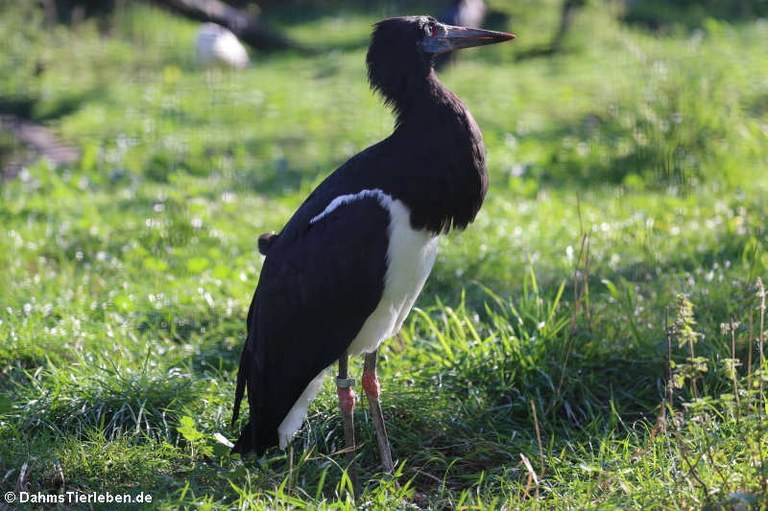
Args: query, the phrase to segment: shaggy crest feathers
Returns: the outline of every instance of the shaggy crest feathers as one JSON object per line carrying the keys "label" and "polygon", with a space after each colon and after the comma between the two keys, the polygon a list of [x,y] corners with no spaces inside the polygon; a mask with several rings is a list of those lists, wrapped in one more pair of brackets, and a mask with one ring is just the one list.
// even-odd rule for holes
{"label": "shaggy crest feathers", "polygon": [[368,79],[371,89],[381,95],[386,106],[391,108],[396,117],[396,125],[400,125],[400,118],[410,103],[408,94],[422,89],[430,80],[429,75],[433,73],[434,55],[421,51],[417,43],[423,38],[429,24],[438,22],[433,18],[425,16],[411,16],[385,19],[375,24],[366,59]]}

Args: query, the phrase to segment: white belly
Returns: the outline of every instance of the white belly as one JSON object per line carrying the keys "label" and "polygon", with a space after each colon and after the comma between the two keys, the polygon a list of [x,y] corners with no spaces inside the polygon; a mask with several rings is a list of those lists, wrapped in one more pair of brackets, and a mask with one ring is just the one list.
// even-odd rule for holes
{"label": "white belly", "polygon": [[357,355],[363,352],[367,353],[375,350],[383,340],[393,337],[399,330],[420,292],[433,266],[437,251],[438,237],[426,231],[418,231],[411,228],[409,210],[401,201],[394,200],[389,204],[390,220],[390,241],[387,256],[388,262],[382,298],[377,307],[368,318],[348,349],[349,355]]}
{"label": "white belly", "polygon": [[[379,190],[365,190],[353,195],[340,197],[332,202],[325,211],[311,221],[320,221],[334,210],[350,202],[375,197],[382,206],[388,210],[390,216],[387,266],[382,297],[378,305],[364,323],[361,329],[348,348],[348,355],[373,352],[386,339],[393,337],[399,330],[421,291],[434,263],[437,251],[438,237],[431,232],[411,229],[409,209],[400,201],[393,199]],[[314,400],[330,367],[320,372],[305,389],[278,428],[280,447],[284,449],[303,423],[309,403]]]}

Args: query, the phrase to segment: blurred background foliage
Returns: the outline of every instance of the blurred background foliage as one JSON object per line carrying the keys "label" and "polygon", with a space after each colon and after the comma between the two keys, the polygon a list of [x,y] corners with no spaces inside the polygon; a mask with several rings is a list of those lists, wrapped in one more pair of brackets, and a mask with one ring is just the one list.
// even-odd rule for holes
{"label": "blurred background foliage", "polygon": [[[519,72],[551,71],[551,77],[568,74],[572,79],[553,90],[522,90],[524,83],[490,84],[499,90],[494,100],[499,105],[503,89],[515,95],[499,107],[518,129],[491,133],[490,141],[506,143],[508,172],[517,183],[573,183],[610,182],[631,187],[681,186],[691,182],[739,180],[739,171],[754,164],[764,145],[760,124],[768,101],[754,74],[761,57],[746,49],[764,42],[764,27],[735,32],[726,22],[743,23],[760,16],[768,9],[766,0],[694,2],[624,1],[577,2],[581,11],[561,53],[580,53],[580,61],[540,59]],[[6,35],[0,60],[0,112],[47,123],[89,155],[123,152],[118,170],[162,181],[177,169],[203,176],[223,160],[233,161],[256,181],[273,180],[278,174],[299,179],[325,171],[374,138],[371,131],[354,129],[344,116],[356,111],[352,102],[311,105],[342,121],[338,138],[330,132],[330,145],[313,142],[323,127],[307,115],[273,117],[282,104],[308,92],[297,87],[287,94],[247,85],[245,80],[210,76],[207,85],[212,94],[205,102],[191,82],[200,79],[192,51],[195,25],[181,18],[160,13],[149,15],[163,2],[59,0],[21,3],[3,0],[0,30]],[[313,79],[317,85],[350,88],[350,99],[371,105],[360,81],[340,84],[339,75],[360,65],[338,50],[351,43],[362,49],[366,43],[369,18],[402,12],[437,12],[440,2],[385,2],[297,1],[250,6],[265,23],[322,51],[313,60]],[[472,56],[477,60],[512,66],[516,56],[547,42],[555,32],[561,7],[555,0],[540,10],[525,1],[491,3],[489,24],[522,29],[522,37],[509,47]],[[679,33],[687,41],[667,58],[669,42],[618,31],[622,22],[655,33]],[[267,54],[254,54],[253,74],[269,59],[276,72],[298,65],[295,53],[276,59]],[[0,139],[0,158],[9,160],[14,138],[7,128]],[[520,102],[547,107],[534,122],[526,123],[527,110]],[[624,56],[618,60],[604,53],[605,44],[622,45]],[[612,72],[610,79],[591,70],[602,61]],[[717,67],[701,55],[714,50],[719,59]],[[253,129],[254,119],[273,119]],[[735,41],[718,50],[718,39]],[[220,80],[219,92],[210,80]],[[546,96],[557,93],[554,103]]]}

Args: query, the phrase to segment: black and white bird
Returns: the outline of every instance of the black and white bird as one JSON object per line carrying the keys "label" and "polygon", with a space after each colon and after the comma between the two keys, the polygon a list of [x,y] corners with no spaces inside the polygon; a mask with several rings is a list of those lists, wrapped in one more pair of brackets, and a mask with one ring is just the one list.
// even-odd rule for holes
{"label": "black and white bird", "polygon": [[308,407],[334,363],[339,361],[338,389],[348,449],[354,450],[352,415],[355,399],[347,372],[347,356],[365,354],[362,382],[371,409],[383,468],[391,471],[393,464],[378,399],[379,387],[376,372],[376,353],[381,342],[397,333],[422,289],[435,260],[439,234],[470,225],[481,207],[488,185],[484,146],[480,131],[464,103],[438,80],[432,67],[435,55],[463,48],[492,44],[515,38],[512,34],[444,25],[430,16],[388,18],[375,25],[367,56],[368,76],[372,89],[381,94],[396,116],[394,132],[387,138],[357,154],[326,178],[309,196],[279,233],[260,236],[259,248],[266,256],[247,319],[247,337],[240,363],[233,414],[233,425],[239,414],[241,401],[246,391],[251,415],[232,452],[261,454],[274,445],[285,449],[304,421]]}

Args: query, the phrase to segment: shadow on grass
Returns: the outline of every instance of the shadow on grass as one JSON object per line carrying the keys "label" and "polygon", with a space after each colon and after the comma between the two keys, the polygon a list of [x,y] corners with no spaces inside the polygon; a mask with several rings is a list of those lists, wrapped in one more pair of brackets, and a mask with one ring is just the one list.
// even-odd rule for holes
{"label": "shadow on grass", "polygon": [[127,435],[137,435],[156,440],[176,438],[175,425],[179,411],[199,398],[199,383],[176,368],[163,374],[157,371],[135,370],[112,370],[104,368],[67,367],[66,375],[54,366],[49,366],[27,388],[17,390],[19,406],[14,413],[23,430],[38,431],[47,430],[58,435],[73,435],[78,438],[88,431],[99,430],[107,440]]}

